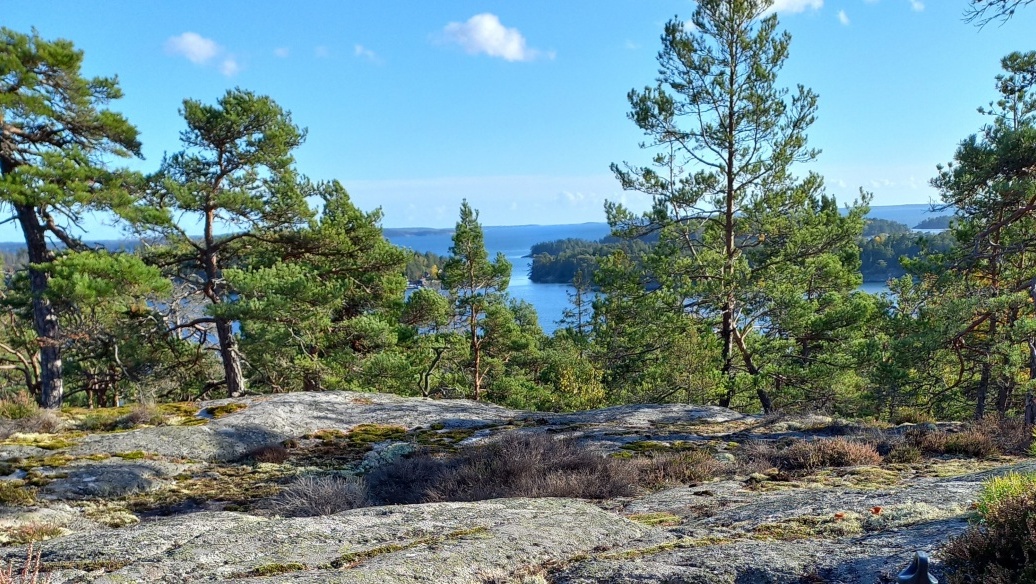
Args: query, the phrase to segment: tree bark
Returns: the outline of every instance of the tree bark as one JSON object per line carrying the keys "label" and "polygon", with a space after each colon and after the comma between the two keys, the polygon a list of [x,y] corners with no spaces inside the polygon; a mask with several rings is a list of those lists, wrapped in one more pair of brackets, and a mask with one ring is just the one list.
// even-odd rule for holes
{"label": "tree bark", "polygon": [[53,260],[53,256],[48,248],[44,234],[45,230],[38,220],[35,209],[32,205],[16,204],[14,208],[25,238],[30,265],[28,272],[32,301],[33,323],[40,349],[40,403],[45,408],[56,409],[61,407],[63,399],[63,379],[59,322],[55,309],[45,295],[48,287],[49,277],[45,272],[30,266],[38,264],[43,264]]}
{"label": "tree bark", "polygon": [[233,333],[231,321],[220,318],[215,319],[217,334],[220,346],[220,352],[225,374],[228,395],[234,397],[242,395],[246,389],[236,338]]}

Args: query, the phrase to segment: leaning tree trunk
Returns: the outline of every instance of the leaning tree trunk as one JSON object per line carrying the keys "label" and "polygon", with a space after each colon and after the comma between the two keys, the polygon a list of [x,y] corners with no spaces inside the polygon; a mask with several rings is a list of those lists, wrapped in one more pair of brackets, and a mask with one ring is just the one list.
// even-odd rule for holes
{"label": "leaning tree trunk", "polygon": [[63,380],[59,323],[55,309],[46,296],[49,280],[47,273],[32,266],[50,262],[53,258],[47,246],[44,234],[44,227],[40,224],[33,205],[14,205],[17,217],[25,238],[30,266],[28,270],[32,305],[33,321],[40,352],[40,403],[44,408],[56,409],[61,407],[63,398]]}
{"label": "leaning tree trunk", "polygon": [[237,346],[237,341],[232,330],[232,322],[226,319],[218,318],[215,321],[220,348],[219,349],[225,374],[228,396],[234,397],[242,395],[245,391],[245,385],[240,356]]}

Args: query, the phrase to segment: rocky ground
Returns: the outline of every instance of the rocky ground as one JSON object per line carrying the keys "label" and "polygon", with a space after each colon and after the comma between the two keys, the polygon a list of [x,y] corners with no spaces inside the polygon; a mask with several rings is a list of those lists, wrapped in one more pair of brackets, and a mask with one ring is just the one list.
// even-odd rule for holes
{"label": "rocky ground", "polygon": [[[393,582],[710,583],[889,582],[918,549],[936,554],[947,539],[966,530],[978,489],[985,479],[1014,470],[1036,471],[1036,464],[1021,458],[928,457],[908,463],[818,469],[792,475],[774,470],[749,471],[739,466],[737,452],[747,441],[820,438],[848,430],[826,418],[762,419],[719,408],[694,406],[628,406],[571,414],[528,413],[467,401],[438,401],[374,394],[330,392],[285,394],[205,403],[161,405],[162,425],[120,430],[111,425],[130,411],[66,411],[66,430],[56,434],[15,434],[0,444],[0,516],[0,557],[17,564],[26,556],[26,541],[41,541],[43,568],[54,582]],[[644,453],[688,448],[705,449],[725,468],[718,479],[641,490],[637,495],[601,501],[551,498],[367,507],[319,517],[281,517],[271,502],[296,476],[348,474],[370,470],[389,445],[403,443],[449,451],[475,446],[507,432],[539,433],[575,438],[604,456],[638,457]]]}

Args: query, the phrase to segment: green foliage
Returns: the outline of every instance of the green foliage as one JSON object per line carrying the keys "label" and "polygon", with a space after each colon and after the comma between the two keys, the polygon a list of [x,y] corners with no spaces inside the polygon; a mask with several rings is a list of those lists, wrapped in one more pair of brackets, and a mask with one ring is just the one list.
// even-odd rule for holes
{"label": "green foliage", "polygon": [[482,228],[478,221],[478,214],[464,200],[460,210],[460,218],[456,226],[449,257],[440,274],[443,285],[449,292],[454,304],[454,316],[461,322],[467,336],[470,352],[469,368],[473,399],[480,400],[487,385],[487,376],[492,368],[498,365],[487,352],[487,341],[504,333],[490,335],[482,323],[488,319],[491,329],[497,329],[508,324],[503,313],[504,294],[510,279],[511,265],[500,252],[491,262],[485,247]]}
{"label": "green foliage", "polygon": [[[719,350],[720,405],[736,404],[743,389],[753,391],[765,411],[819,397],[828,402],[836,400],[831,394],[856,392],[861,382],[851,376],[832,385],[826,375],[854,362],[854,345],[864,334],[868,300],[851,297],[859,282],[859,240],[868,196],[842,216],[834,199],[825,194],[822,179],[813,173],[800,180],[791,174],[791,165],[812,160],[818,152],[808,147],[805,130],[814,121],[816,95],[801,86],[793,93],[776,85],[777,74],[788,57],[790,35],[777,32],[777,15],[766,16],[769,2],[710,0],[699,2],[689,26],[682,20],[669,21],[662,38],[657,85],[629,93],[630,117],[648,138],[643,146],[655,153],[650,167],[611,165],[623,188],[651,195],[654,208],[639,218],[619,205],[608,204],[609,221],[617,234],[635,238],[655,233],[659,241],[641,261],[638,291],[627,277],[623,295],[649,304],[648,296],[663,296],[653,310],[667,309],[674,321],[694,320],[689,328],[715,339],[704,347]],[[653,352],[663,345],[656,342],[641,350]]]}
{"label": "green foliage", "polygon": [[1036,492],[1036,473],[1017,473],[1013,472],[1002,476],[992,478],[984,484],[978,498],[977,507],[979,514],[983,517],[988,517],[993,509],[1000,505],[1004,500],[1020,496],[1029,493]]}
{"label": "green foliage", "polygon": [[140,156],[136,130],[122,115],[108,109],[108,103],[123,96],[115,78],[100,77],[86,78],[81,75],[82,54],[67,40],[46,41],[35,32],[27,35],[0,27],[0,108],[4,113],[4,122],[0,127],[0,203],[12,213],[8,220],[16,222],[25,237],[33,328],[39,343],[39,363],[34,372],[24,371],[28,389],[39,393],[45,407],[60,407],[64,394],[61,352],[66,340],[60,329],[57,311],[50,301],[50,281],[45,271],[56,256],[48,240],[59,242],[69,249],[81,252],[86,249],[75,233],[83,216],[94,211],[109,212],[130,222],[161,220],[162,212],[141,203],[135,193],[140,179],[133,173],[110,170],[103,161],[116,157]]}
{"label": "green foliage", "polygon": [[877,218],[866,219],[862,235],[866,238],[882,235],[904,234],[912,232],[908,225],[895,221]]}
{"label": "green foliage", "polygon": [[433,252],[428,252],[420,253],[415,251],[407,262],[405,269],[405,274],[408,281],[415,282],[423,279],[438,280],[440,270],[448,258],[445,256],[441,256]]}
{"label": "green foliage", "polygon": [[1032,475],[1008,475],[993,480],[984,487],[981,495],[980,510],[982,522],[972,526],[962,535],[953,539],[943,548],[942,555],[950,584],[964,584],[972,582],[1030,582],[1036,580],[1036,565],[1030,559],[1036,555],[1036,482]]}
{"label": "green foliage", "polygon": [[950,215],[940,215],[938,216],[926,218],[913,227],[916,229],[948,229],[954,216]]}

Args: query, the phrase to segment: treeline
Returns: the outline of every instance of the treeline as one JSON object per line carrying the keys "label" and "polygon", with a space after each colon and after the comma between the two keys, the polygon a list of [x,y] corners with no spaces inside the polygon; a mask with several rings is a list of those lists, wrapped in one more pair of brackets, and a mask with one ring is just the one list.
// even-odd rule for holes
{"label": "treeline", "polygon": [[[907,271],[901,262],[902,257],[908,260],[919,258],[922,252],[944,253],[954,245],[953,235],[947,232],[935,234],[919,234],[912,231],[907,225],[893,221],[880,219],[868,219],[863,229],[860,246],[860,271],[864,282],[883,282],[906,275]],[[631,257],[640,257],[651,247],[642,240],[618,241],[611,237],[597,242],[575,239],[567,239],[536,244],[532,248],[532,261],[530,269],[530,280],[539,283],[571,283],[576,274],[592,275],[597,271],[602,259],[619,250]]]}
{"label": "treeline", "polygon": [[939,216],[927,218],[918,223],[914,228],[917,229],[929,229],[933,230],[938,229],[948,229],[954,216],[950,215],[941,215]]}
{"label": "treeline", "polygon": [[[1018,413],[1036,382],[1036,214],[1030,201],[1036,157],[1036,103],[1030,99],[1036,53],[1009,54],[995,86],[1002,93],[981,132],[961,142],[954,161],[933,182],[946,205],[956,210],[949,233],[936,239],[891,232],[864,237],[869,194],[842,208],[817,175],[792,176],[789,165],[815,159],[804,132],[817,111],[816,95],[800,85],[790,97],[776,80],[790,42],[763,1],[700,0],[690,22],[678,18],[666,24],[657,83],[629,94],[631,118],[645,134],[650,164],[613,164],[620,186],[649,195],[654,206],[640,214],[613,203],[605,206],[614,237],[597,243],[555,242],[536,247],[536,256],[565,256],[564,270],[580,274],[559,331],[544,336],[531,305],[507,297],[511,266],[501,254],[489,258],[477,212],[464,202],[447,256],[417,255],[389,244],[380,228],[380,212],[359,210],[338,181],[314,182],[297,171],[293,156],[306,134],[273,99],[235,88],[213,102],[184,100],[182,146],[148,174],[114,168],[104,162],[140,154],[135,127],[107,106],[121,95],[114,78],[83,79],[73,44],[0,29],[0,59],[10,70],[0,80],[7,116],[0,128],[0,205],[24,234],[26,259],[5,277],[0,295],[0,390],[29,392],[43,404],[198,399],[267,392],[343,389],[483,400],[529,409],[564,410],[628,403],[692,402],[756,411],[816,411],[890,419],[907,410],[948,418]],[[142,243],[133,251],[106,251],[82,243],[77,220],[103,210]],[[863,261],[888,268],[897,255],[913,256],[884,298],[861,292]],[[422,288],[405,295],[408,275],[437,275],[443,291]],[[745,65],[728,77],[721,65],[732,60]],[[40,62],[55,70],[38,76]]]}
{"label": "treeline", "polygon": [[441,267],[445,264],[447,257],[439,255],[433,252],[420,252],[414,251],[405,266],[405,276],[409,282],[418,282],[422,280],[438,280]]}

